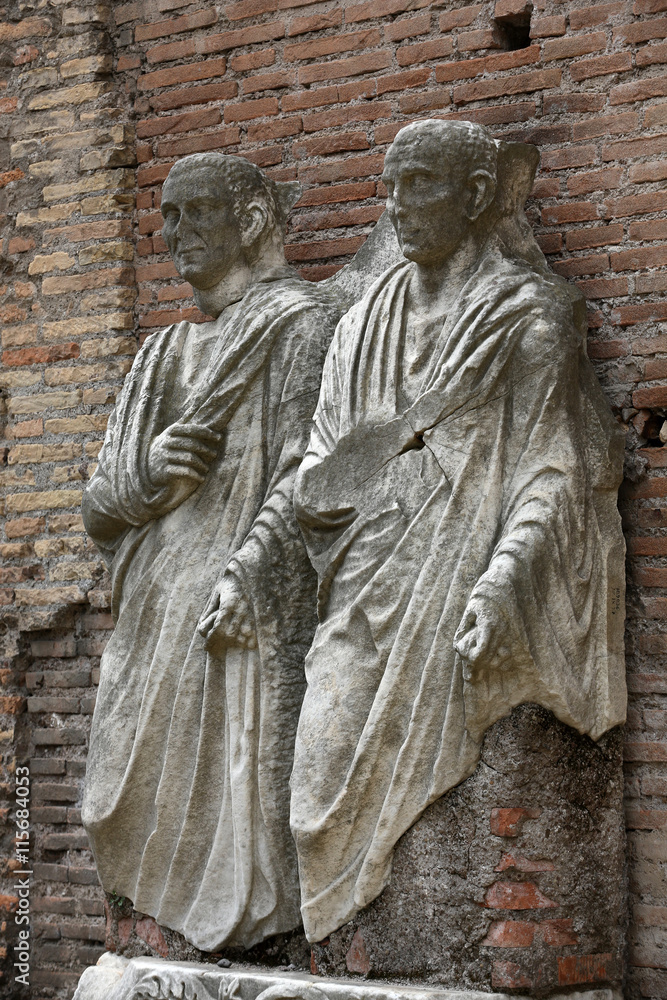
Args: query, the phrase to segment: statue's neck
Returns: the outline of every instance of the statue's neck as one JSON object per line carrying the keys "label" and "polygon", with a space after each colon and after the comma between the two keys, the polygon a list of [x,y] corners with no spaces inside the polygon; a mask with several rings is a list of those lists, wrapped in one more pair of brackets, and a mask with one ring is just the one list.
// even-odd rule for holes
{"label": "statue's neck", "polygon": [[257,261],[250,265],[244,259],[237,262],[219,283],[207,289],[193,288],[194,300],[199,309],[207,315],[217,318],[227,306],[241,299],[250,285],[266,277],[272,272],[287,267],[282,247],[280,248],[269,248]]}

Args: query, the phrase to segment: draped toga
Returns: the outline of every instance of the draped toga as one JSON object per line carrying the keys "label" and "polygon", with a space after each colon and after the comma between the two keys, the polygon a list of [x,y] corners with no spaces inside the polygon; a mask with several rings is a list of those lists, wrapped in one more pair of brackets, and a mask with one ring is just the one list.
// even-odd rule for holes
{"label": "draped toga", "polygon": [[[558,277],[505,255],[492,239],[426,353],[413,350],[408,302],[416,265],[404,261],[387,271],[340,322],[328,355],[310,445],[295,484],[295,507],[319,581],[319,624],[306,663],[307,688],[298,728],[292,784],[291,822],[299,858],[304,926],[310,941],[321,940],[377,897],[389,880],[393,847],[426,807],[475,770],[485,729],[520,703],[535,702],[553,711],[557,718],[595,739],[625,718],[623,647],[623,542],[615,499],[621,475],[622,438],[585,354],[585,311],[582,296]],[[513,655],[502,670],[468,669],[452,645],[470,598],[483,598],[504,622]]]}
{"label": "draped toga", "polygon": [[[115,629],[102,658],[100,687],[93,720],[83,815],[103,887],[132,900],[136,909],[179,932],[203,951],[225,944],[247,947],[271,935],[300,925],[296,854],[289,829],[289,780],[297,720],[304,689],[303,660],[315,628],[315,582],[293,514],[292,483],[306,447],[325,353],[338,315],[326,294],[285,268],[271,280],[256,283],[216,320],[200,325],[180,323],[150,337],[138,355],[119,398],[88,493],[93,510],[120,526],[112,543],[99,541],[110,565]],[[223,434],[221,448],[202,485],[177,507],[165,514],[163,499],[148,479],[147,451],[159,433],[177,420],[201,423]],[[251,603],[257,629],[258,649],[231,648],[209,655],[196,625],[213,589],[226,572],[234,574]]]}

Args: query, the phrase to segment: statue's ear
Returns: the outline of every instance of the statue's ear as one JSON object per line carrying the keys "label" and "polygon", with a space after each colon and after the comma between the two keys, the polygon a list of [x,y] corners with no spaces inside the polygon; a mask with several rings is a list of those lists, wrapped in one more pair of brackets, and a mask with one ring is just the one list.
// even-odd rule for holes
{"label": "statue's ear", "polygon": [[280,182],[276,183],[277,197],[285,220],[294,206],[301,196],[303,189],[299,182],[295,181],[289,182]]}
{"label": "statue's ear", "polygon": [[498,166],[496,199],[496,205],[501,216],[514,215],[522,210],[531,191],[540,158],[539,152],[536,146],[525,143],[498,141]]}

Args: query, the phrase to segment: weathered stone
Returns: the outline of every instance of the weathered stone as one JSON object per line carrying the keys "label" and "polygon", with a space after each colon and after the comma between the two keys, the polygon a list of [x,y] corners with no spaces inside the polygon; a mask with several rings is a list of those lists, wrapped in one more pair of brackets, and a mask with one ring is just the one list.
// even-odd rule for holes
{"label": "weathered stone", "polygon": [[[523,213],[539,158],[534,146],[495,141],[487,130],[472,123],[426,120],[401,129],[386,157],[383,178],[388,191],[387,209],[405,259],[388,270],[340,323],[328,354],[310,445],[295,485],[295,507],[319,581],[317,632],[306,661],[307,689],[300,717],[292,779],[291,823],[298,851],[304,926],[310,942],[320,942],[362,911],[389,885],[394,846],[432,803],[475,772],[485,731],[519,704],[536,702],[594,741],[626,719],[623,647],[624,546],[617,506],[623,440],[584,351],[586,319],[582,295],[549,270]],[[554,909],[556,903],[531,883],[499,880],[482,902],[491,909]],[[352,966],[365,965],[358,940]]]}
{"label": "weathered stone", "polygon": [[150,916],[205,951],[226,944],[248,947],[269,936],[292,930],[300,923],[296,855],[289,829],[289,784],[295,731],[304,687],[302,662],[314,630],[315,584],[292,510],[292,483],[306,445],[324,357],[340,309],[331,294],[299,278],[285,263],[283,242],[287,213],[301,191],[297,184],[275,184],[247,161],[214,153],[186,158],[173,168],[162,192],[163,233],[179,273],[192,284],[199,309],[216,319],[200,325],[182,323],[150,338],[138,355],[120,397],[82,507],[86,526],[108,562],[113,577],[116,630],[104,653],[91,739],[83,815],[104,889],[132,900],[144,916],[138,936],[151,946],[166,940]]}
{"label": "weathered stone", "polygon": [[[487,730],[475,774],[432,804],[397,844],[389,883],[381,895],[349,923],[312,948],[314,961],[321,976],[344,976],[350,971],[349,952],[355,939],[363,941],[370,977],[436,983],[448,988],[490,989],[496,961],[512,958],[534,989],[546,994],[559,987],[557,958],[609,952],[614,958],[599,986],[620,984],[626,913],[623,875],[625,846],[623,815],[622,733],[616,729],[596,742],[557,721],[551,713],[535,705],[522,705]],[[499,831],[493,815],[500,810],[527,813],[520,830]]]}
{"label": "weathered stone", "polygon": [[[162,1000],[178,997],[195,997],[199,1000],[313,1000],[511,1000],[507,994],[482,992],[474,990],[460,991],[410,987],[396,983],[379,984],[373,983],[343,982],[296,972],[272,972],[245,968],[225,970],[214,965],[188,962],[166,962],[156,958],[136,958],[130,961],[106,952],[98,961],[98,965],[85,970],[72,1000],[127,1000],[147,996]],[[599,989],[567,994],[567,1000],[614,1000],[611,989]],[[552,1000],[566,1000],[562,992]]]}

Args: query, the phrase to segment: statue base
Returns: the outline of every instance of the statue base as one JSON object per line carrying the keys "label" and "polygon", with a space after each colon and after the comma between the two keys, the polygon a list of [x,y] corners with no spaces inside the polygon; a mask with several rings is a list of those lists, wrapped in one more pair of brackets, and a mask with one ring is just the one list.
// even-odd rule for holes
{"label": "statue base", "polygon": [[[491,993],[473,990],[457,991],[373,981],[329,979],[304,973],[288,971],[268,971],[249,967],[222,969],[214,965],[186,962],[174,962],[148,957],[126,959],[111,953],[105,953],[94,967],[88,968],[82,975],[73,1000],[512,1000],[507,993]],[[551,1000],[621,1000],[621,994],[610,989],[595,989],[573,993],[553,995]]]}

